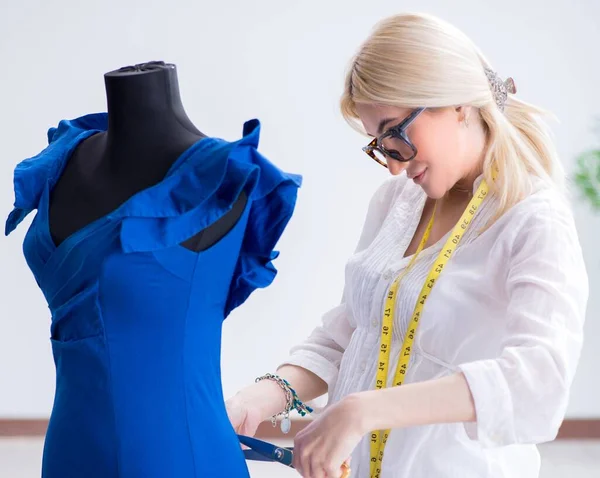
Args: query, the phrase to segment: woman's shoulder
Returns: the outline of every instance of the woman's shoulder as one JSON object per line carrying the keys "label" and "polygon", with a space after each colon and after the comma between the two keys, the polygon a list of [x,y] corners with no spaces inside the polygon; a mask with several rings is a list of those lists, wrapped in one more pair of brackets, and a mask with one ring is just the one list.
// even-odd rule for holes
{"label": "woman's shoulder", "polygon": [[553,248],[559,248],[573,247],[580,249],[578,234],[571,203],[567,193],[556,187],[545,186],[538,188],[510,209],[506,214],[503,228],[511,240],[513,250],[519,250],[527,244],[536,245],[542,249],[544,244],[553,244]]}
{"label": "woman's shoulder", "polygon": [[569,224],[574,221],[571,202],[567,192],[557,187],[544,185],[536,187],[533,191],[511,209],[508,213],[513,221],[519,221],[522,223],[537,223],[539,224],[553,222],[557,220],[567,221]]}

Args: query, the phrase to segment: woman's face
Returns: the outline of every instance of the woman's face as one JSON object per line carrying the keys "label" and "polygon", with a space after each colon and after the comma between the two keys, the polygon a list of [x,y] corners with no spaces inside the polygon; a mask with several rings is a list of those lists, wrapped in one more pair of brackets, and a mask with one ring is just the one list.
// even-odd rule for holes
{"label": "woman's face", "polygon": [[[473,168],[473,161],[469,159],[472,148],[472,128],[465,127],[464,116],[470,112],[463,108],[448,107],[434,110],[427,109],[418,116],[406,130],[407,137],[417,150],[416,156],[408,162],[401,162],[388,157],[387,162],[390,173],[396,175],[406,170],[408,177],[421,186],[427,195],[435,200],[441,198],[459,181],[469,175]],[[413,111],[411,109],[371,104],[356,104],[357,112],[368,134],[373,137],[377,137],[386,132],[389,128],[397,125]],[[394,141],[402,141],[394,138],[386,140],[386,145],[392,146]],[[471,122],[476,123],[473,118]]]}

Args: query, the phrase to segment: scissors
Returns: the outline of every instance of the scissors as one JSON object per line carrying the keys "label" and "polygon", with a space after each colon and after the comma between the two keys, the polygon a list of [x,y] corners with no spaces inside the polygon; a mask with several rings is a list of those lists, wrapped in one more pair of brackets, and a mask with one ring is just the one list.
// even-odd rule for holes
{"label": "scissors", "polygon": [[[275,461],[291,468],[295,468],[292,464],[294,455],[294,447],[288,448],[278,446],[255,438],[242,435],[238,435],[239,441],[244,445],[250,448],[243,450],[246,460],[259,461]],[[339,478],[349,478],[351,470],[345,462],[342,466],[342,476]]]}
{"label": "scissors", "polygon": [[294,468],[292,465],[293,459],[293,448],[280,447],[276,445],[251,437],[240,435],[238,435],[240,442],[251,449],[244,450],[245,459],[255,461],[274,461],[289,467]]}

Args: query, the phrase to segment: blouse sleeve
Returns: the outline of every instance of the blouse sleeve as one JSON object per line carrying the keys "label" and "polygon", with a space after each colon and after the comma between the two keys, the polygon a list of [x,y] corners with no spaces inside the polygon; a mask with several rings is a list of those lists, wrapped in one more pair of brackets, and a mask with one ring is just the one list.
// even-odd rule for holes
{"label": "blouse sleeve", "polygon": [[[283,365],[295,365],[310,371],[327,383],[329,389],[332,389],[337,378],[343,354],[349,343],[356,326],[354,319],[347,301],[348,289],[345,285],[340,304],[327,312],[322,317],[321,322],[304,341],[291,349],[290,355]],[[366,217],[356,250],[358,252],[368,247],[376,236],[389,210],[395,194],[403,177],[392,177],[383,183],[377,190],[370,201]]]}
{"label": "blouse sleeve", "polygon": [[556,436],[565,414],[570,388],[577,366],[582,345],[582,332],[588,296],[588,281],[582,254],[572,218],[566,207],[548,208],[525,220],[515,238],[511,253],[506,289],[509,299],[503,350],[499,358],[465,363],[459,367],[467,379],[474,400],[477,422],[465,424],[467,435],[488,447],[527,443],[532,444],[553,440]]}

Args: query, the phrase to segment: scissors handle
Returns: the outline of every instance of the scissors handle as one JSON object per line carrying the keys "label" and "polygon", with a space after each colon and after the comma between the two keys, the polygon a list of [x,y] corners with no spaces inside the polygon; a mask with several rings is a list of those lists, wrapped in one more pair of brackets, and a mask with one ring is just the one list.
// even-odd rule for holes
{"label": "scissors handle", "polygon": [[255,461],[267,461],[269,462],[278,461],[273,458],[269,456],[265,456],[265,455],[261,453],[251,449],[245,449],[244,451],[243,449],[244,455],[246,460]]}
{"label": "scissors handle", "polygon": [[[277,462],[289,467],[293,468],[292,461],[294,448],[285,448],[266,442],[259,440],[255,438],[238,435],[242,443],[253,448],[243,450],[244,455],[246,460],[268,462]],[[341,469],[342,474],[340,478],[349,478],[351,473],[350,467],[348,463],[343,463]]]}
{"label": "scissors handle", "polygon": [[288,467],[292,467],[293,455],[293,448],[287,448],[279,446],[251,437],[240,435],[238,435],[240,442],[251,449],[247,450],[244,450],[244,455],[247,460],[260,461],[273,461],[278,462]]}

